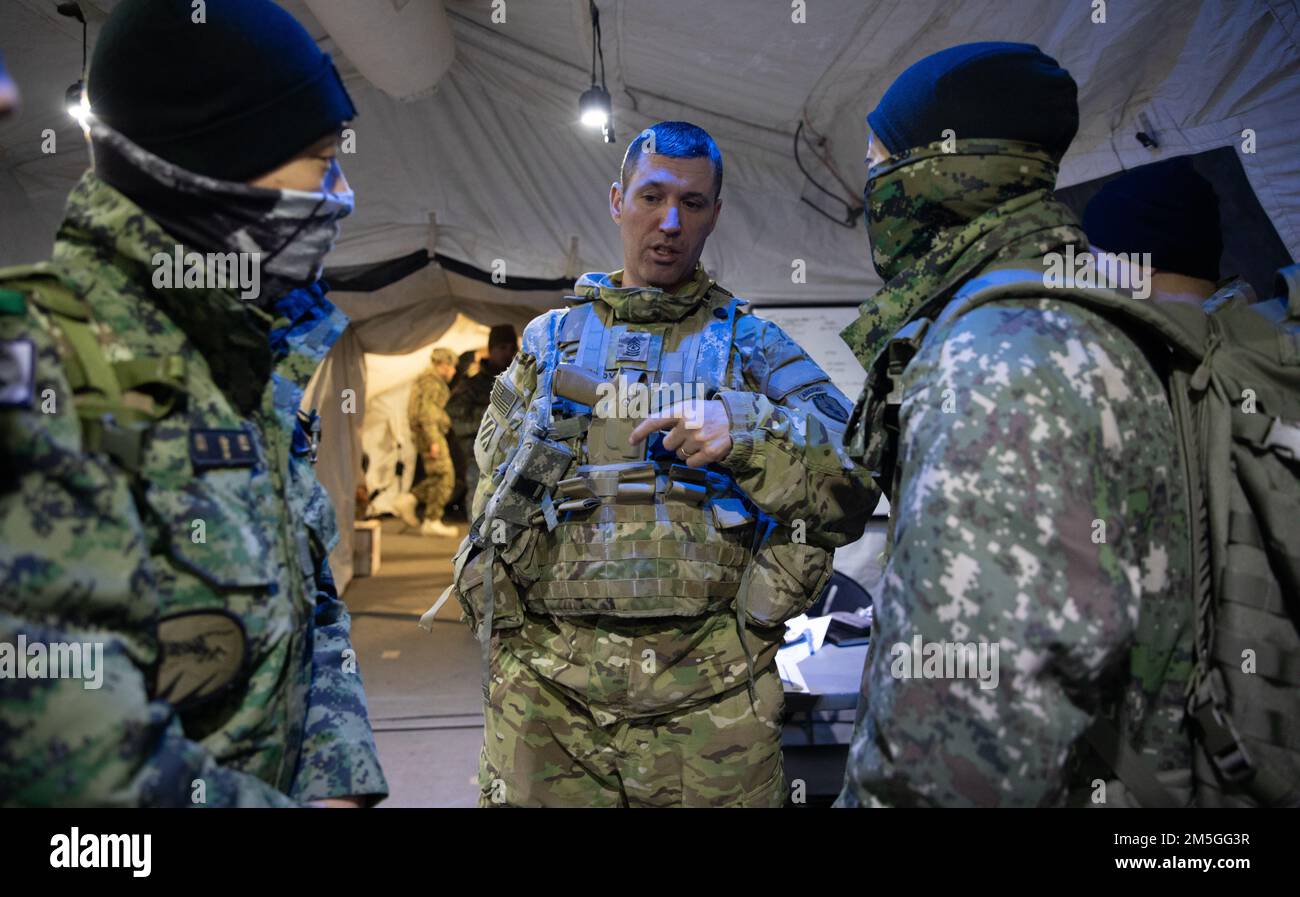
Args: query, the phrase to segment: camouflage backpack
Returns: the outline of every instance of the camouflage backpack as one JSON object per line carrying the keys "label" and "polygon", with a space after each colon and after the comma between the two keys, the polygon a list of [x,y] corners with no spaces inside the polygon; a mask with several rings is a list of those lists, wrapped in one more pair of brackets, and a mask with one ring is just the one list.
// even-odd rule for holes
{"label": "camouflage backpack", "polygon": [[[1300,264],[1279,272],[1279,298],[1258,304],[1246,285],[1222,290],[1204,304],[1137,302],[1126,292],[1069,285],[1051,290],[1051,296],[1092,309],[1141,339],[1158,372],[1163,370],[1188,484],[1195,611],[1195,661],[1187,683],[1186,725],[1195,744],[1192,779],[1200,806],[1295,805],[1300,802],[1300,609]],[[1087,733],[1090,744],[1145,807],[1177,804],[1144,759],[1121,739],[1114,724],[1104,718]],[[944,320],[991,301],[1044,298],[1042,271],[1005,267],[991,269],[965,284],[943,311]],[[1145,647],[1137,643],[1130,654],[1135,665]]]}

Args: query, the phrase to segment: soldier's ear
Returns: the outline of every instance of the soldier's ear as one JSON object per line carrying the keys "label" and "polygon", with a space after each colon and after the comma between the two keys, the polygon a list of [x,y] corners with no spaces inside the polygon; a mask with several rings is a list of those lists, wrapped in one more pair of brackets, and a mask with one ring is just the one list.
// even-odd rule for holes
{"label": "soldier's ear", "polygon": [[610,213],[612,220],[617,224],[621,224],[621,216],[623,200],[623,195],[622,186],[620,181],[615,181],[611,184],[609,201]]}

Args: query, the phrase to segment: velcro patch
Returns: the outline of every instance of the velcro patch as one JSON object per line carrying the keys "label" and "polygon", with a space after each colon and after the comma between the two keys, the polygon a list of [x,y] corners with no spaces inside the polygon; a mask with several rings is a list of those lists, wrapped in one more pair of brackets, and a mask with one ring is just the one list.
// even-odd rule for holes
{"label": "velcro patch", "polygon": [[13,340],[0,340],[0,407],[31,408],[34,391],[34,368],[35,350],[34,343],[26,338]]}
{"label": "velcro patch", "polygon": [[640,332],[626,332],[619,335],[616,353],[616,362],[647,362],[649,358],[651,339],[651,334]]}
{"label": "velcro patch", "polygon": [[846,423],[848,419],[849,409],[825,390],[814,396],[812,400],[817,409],[830,419],[840,423]]}
{"label": "velcro patch", "polygon": [[156,696],[178,708],[190,707],[220,695],[240,678],[245,666],[246,636],[242,622],[228,611],[185,611],[159,620],[157,628],[160,651]]}
{"label": "velcro patch", "polygon": [[225,429],[191,429],[189,436],[189,449],[192,465],[196,471],[218,468],[256,467],[259,461],[258,454],[249,434],[245,430]]}

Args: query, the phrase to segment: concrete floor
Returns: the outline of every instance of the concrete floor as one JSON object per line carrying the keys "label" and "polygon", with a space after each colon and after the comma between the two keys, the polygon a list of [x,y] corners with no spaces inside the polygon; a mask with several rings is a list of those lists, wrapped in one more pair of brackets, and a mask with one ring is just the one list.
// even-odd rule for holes
{"label": "concrete floor", "polygon": [[373,728],[390,791],[386,807],[475,806],[478,797],[477,762],[482,736],[481,681],[478,646],[467,626],[458,622],[459,608],[453,598],[443,607],[431,633],[417,627],[417,621],[451,581],[451,559],[459,540],[420,537],[397,520],[385,519],[381,539],[382,559],[378,575],[353,579],[344,596],[353,618],[352,638],[364,680]]}

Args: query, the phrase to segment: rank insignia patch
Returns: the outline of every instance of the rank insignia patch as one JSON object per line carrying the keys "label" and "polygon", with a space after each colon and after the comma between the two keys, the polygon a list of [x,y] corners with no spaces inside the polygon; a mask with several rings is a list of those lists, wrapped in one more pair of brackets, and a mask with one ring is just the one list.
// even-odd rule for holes
{"label": "rank insignia patch", "polygon": [[190,457],[195,471],[217,468],[255,467],[260,459],[247,431],[235,429],[191,429],[189,436]]}
{"label": "rank insignia patch", "polygon": [[643,332],[627,332],[618,336],[616,360],[620,362],[630,361],[635,362],[648,362],[650,350],[651,335]]}

